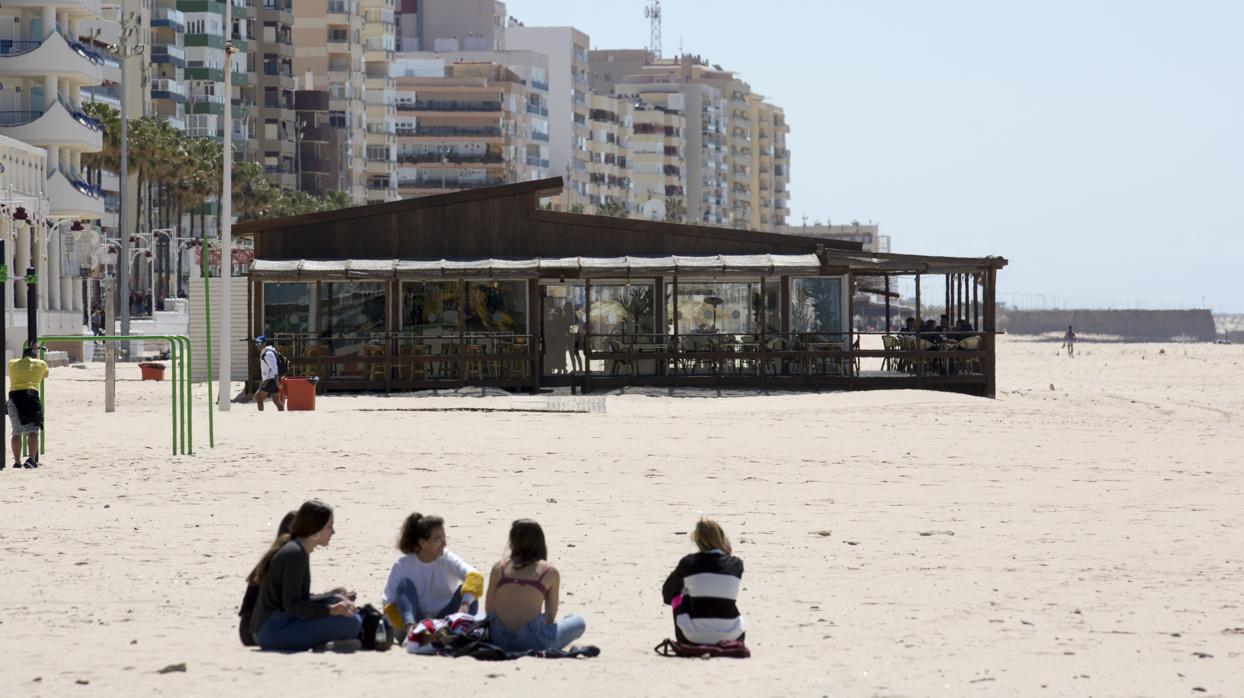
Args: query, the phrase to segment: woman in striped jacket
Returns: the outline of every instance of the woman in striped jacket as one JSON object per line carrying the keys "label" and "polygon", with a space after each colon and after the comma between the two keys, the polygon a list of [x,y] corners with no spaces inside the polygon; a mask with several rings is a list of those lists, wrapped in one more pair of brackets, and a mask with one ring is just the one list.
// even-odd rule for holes
{"label": "woman in striped jacket", "polygon": [[675,634],[678,641],[699,644],[711,645],[733,640],[744,641],[745,622],[736,605],[743,569],[743,561],[732,555],[731,545],[720,525],[710,518],[700,518],[691,537],[700,551],[682,558],[663,586],[664,603],[671,605],[675,623]]}

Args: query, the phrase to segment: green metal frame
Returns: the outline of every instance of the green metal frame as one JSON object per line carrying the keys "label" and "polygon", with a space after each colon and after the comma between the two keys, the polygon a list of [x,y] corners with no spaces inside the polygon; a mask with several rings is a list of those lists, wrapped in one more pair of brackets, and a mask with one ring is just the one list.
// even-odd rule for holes
{"label": "green metal frame", "polygon": [[[191,376],[193,364],[192,348],[189,339],[182,335],[141,335],[119,336],[114,335],[94,336],[73,335],[69,336],[48,336],[39,338],[40,345],[46,342],[118,342],[135,340],[166,341],[170,344],[170,359],[173,371],[173,379],[170,385],[173,403],[171,412],[172,434],[172,453],[177,456],[179,445],[182,455],[193,455],[193,421]],[[208,406],[209,418],[209,446],[214,449],[214,422],[211,418],[211,404],[209,396]],[[45,428],[41,432],[41,453],[45,450],[44,440]],[[41,393],[41,401],[45,400],[46,388],[46,383]]]}

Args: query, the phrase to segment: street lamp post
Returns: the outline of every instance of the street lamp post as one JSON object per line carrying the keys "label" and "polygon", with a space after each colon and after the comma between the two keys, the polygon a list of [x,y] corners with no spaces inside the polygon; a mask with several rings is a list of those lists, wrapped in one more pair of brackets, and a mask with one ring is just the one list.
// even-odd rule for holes
{"label": "street lamp post", "polygon": [[[144,44],[131,44],[136,31],[136,12],[125,13],[122,9],[120,43],[112,52],[121,59],[120,152],[120,205],[118,234],[122,252],[119,256],[117,293],[121,320],[121,334],[127,337],[130,333],[130,319],[129,238],[130,234],[128,180],[128,96],[126,92],[128,59],[143,54],[145,50]],[[124,357],[128,359],[131,353],[130,342],[121,342]]]}

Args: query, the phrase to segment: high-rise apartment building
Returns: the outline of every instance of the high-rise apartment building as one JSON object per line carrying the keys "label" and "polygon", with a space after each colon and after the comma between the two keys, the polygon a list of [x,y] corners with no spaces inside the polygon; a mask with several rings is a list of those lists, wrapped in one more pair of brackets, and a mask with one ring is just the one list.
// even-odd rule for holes
{"label": "high-rise apartment building", "polygon": [[589,137],[588,188],[586,194],[588,201],[588,212],[599,214],[616,214],[621,211],[631,214],[636,211],[631,199],[631,164],[629,160],[630,142],[633,135],[632,101],[626,97],[591,94],[588,119]]}
{"label": "high-rise apartment building", "polygon": [[150,107],[152,116],[180,131],[186,131],[186,105],[188,95],[184,73],[186,65],[184,40],[186,27],[183,13],[177,9],[177,0],[152,0],[149,20],[151,45],[150,50]]}
{"label": "high-rise apartment building", "polygon": [[[12,244],[6,246],[4,265],[21,272],[32,266],[39,276],[37,303],[43,311],[40,324],[54,333],[80,326],[82,302],[79,259],[75,244],[85,231],[69,221],[99,219],[104,212],[103,192],[81,175],[81,155],[102,149],[103,126],[83,112],[80,102],[82,88],[102,83],[104,58],[78,38],[86,24],[98,18],[98,4],[54,0],[41,3],[7,3],[0,8],[0,162],[1,199],[10,209],[2,224]],[[5,283],[6,307],[25,307],[26,283],[13,281]]]}
{"label": "high-rise apartment building", "polygon": [[[541,91],[532,90],[525,79],[505,65],[488,61],[446,63],[440,58],[413,59],[409,53],[403,63],[404,69],[413,75],[397,77],[398,188],[403,198],[543,178],[548,169],[547,123],[542,113],[547,111]],[[438,77],[429,76],[439,64],[443,74]]]}
{"label": "high-rise apartment building", "polygon": [[633,202],[640,216],[646,218],[680,217],[666,205],[667,200],[684,202],[686,177],[685,160],[687,121],[681,109],[662,106],[648,102],[634,106],[632,111],[633,131],[628,149]]}
{"label": "high-rise apartment building", "polygon": [[224,139],[224,110],[227,104],[232,111],[234,148],[239,160],[254,158],[254,150],[250,142],[254,128],[254,116],[250,107],[255,103],[249,42],[253,26],[253,11],[244,0],[231,0],[232,27],[230,31],[231,40],[238,51],[232,56],[232,95],[224,94],[225,47],[226,40],[225,3],[200,0],[178,0],[177,7],[182,13],[185,24],[184,44],[185,60],[184,76],[187,83],[188,132],[193,136]]}
{"label": "high-rise apartment building", "polygon": [[506,5],[495,0],[398,0],[397,15],[397,39],[401,52],[494,51],[504,47],[503,37],[506,26]]}
{"label": "high-rise apartment building", "polygon": [[293,190],[299,187],[296,167],[298,134],[295,113],[295,80],[293,72],[292,15],[293,0],[263,0],[257,7],[251,50],[250,65],[254,67],[255,83],[255,154],[270,179],[283,190]]}
{"label": "high-rise apartment building", "polygon": [[398,198],[396,170],[396,86],[392,68],[396,50],[396,18],[392,0],[361,0],[364,24],[363,34],[365,69],[366,137],[366,195],[369,202],[391,201]]}
{"label": "high-rise apartment building", "polygon": [[549,91],[549,107],[550,161],[552,174],[564,177],[565,187],[557,202],[564,207],[585,206],[588,202],[588,136],[589,86],[588,35],[572,27],[529,27],[513,24],[505,28],[504,39],[506,49],[535,51],[547,55],[549,84],[556,87]]}
{"label": "high-rise apartment building", "polygon": [[[786,147],[787,126],[782,109],[764,100],[733,73],[686,55],[676,59],[655,59],[643,51],[623,50],[591,52],[591,82],[595,91],[630,96],[635,100],[637,110],[647,105],[681,114],[686,121],[684,160],[686,179],[683,187],[688,222],[770,231],[783,230],[788,215],[789,153]],[[659,193],[659,187],[634,187],[631,194],[640,204]]]}
{"label": "high-rise apartment building", "polygon": [[300,90],[295,93],[295,117],[299,126],[298,135],[296,168],[299,175],[299,189],[315,196],[322,196],[331,191],[346,189],[347,175],[344,164],[346,129],[342,126],[334,126],[330,111],[330,100],[328,90]]}
{"label": "high-rise apartment building", "polygon": [[294,23],[292,32],[294,48],[293,72],[301,89],[327,89],[330,97],[330,118],[332,126],[345,129],[342,160],[348,177],[344,189],[355,202],[366,200],[366,148],[365,67],[363,39],[364,18],[357,0],[299,0],[292,5]]}

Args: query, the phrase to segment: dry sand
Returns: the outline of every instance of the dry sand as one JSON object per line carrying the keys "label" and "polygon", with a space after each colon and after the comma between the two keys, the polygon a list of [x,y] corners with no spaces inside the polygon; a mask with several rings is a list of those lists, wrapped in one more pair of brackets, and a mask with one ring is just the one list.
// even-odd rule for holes
{"label": "dry sand", "polygon": [[[377,408],[506,408],[508,397],[322,397],[315,413],[280,414],[241,406],[218,418],[219,446],[209,451],[200,406],[196,457],[168,457],[167,385],[127,381],[118,386],[119,413],[102,412],[102,370],[57,369],[50,380],[48,452],[41,470],[0,474],[0,696],[201,695],[930,695],[1244,695],[1244,468],[1244,346],[1084,344],[1074,362],[1055,355],[1058,344],[1002,341],[998,400],[915,391],[724,397],[611,394],[604,413],[565,414],[465,411],[362,411]],[[338,537],[311,558],[314,587],[350,586],[375,602],[392,559],[397,528],[410,509],[446,516],[451,549],[484,570],[501,554],[509,520],[528,515],[543,523],[564,582],[563,610],[587,617],[585,641],[603,648],[596,660],[488,663],[387,653],[272,655],[241,648],[234,632],[244,575],[262,551],[283,512],[314,495],[336,505]],[[748,618],[753,660],[661,659],[650,649],[672,631],[659,584],[690,544],[685,534],[701,511],[721,519],[747,566],[740,606]],[[186,672],[157,674],[163,666],[185,662]]]}

